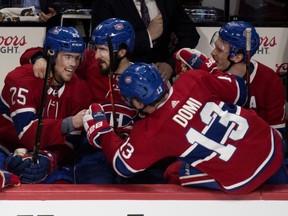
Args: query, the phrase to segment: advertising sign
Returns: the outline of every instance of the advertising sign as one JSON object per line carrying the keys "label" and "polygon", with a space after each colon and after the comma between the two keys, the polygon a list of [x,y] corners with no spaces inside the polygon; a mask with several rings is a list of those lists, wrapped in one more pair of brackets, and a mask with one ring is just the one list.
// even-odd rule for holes
{"label": "advertising sign", "polygon": [[0,85],[0,89],[4,88],[3,87],[3,82],[5,77],[7,73],[16,67],[20,65],[19,61],[20,57],[26,49],[37,46],[42,46],[43,42],[46,32],[46,27],[2,27],[1,25],[0,30]]}

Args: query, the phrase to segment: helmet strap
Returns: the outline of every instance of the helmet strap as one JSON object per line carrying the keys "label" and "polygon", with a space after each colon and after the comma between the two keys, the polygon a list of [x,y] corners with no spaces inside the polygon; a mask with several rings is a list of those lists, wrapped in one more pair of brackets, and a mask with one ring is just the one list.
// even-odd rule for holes
{"label": "helmet strap", "polygon": [[111,68],[114,73],[118,68],[120,64],[120,63],[122,60],[123,59],[127,56],[125,55],[121,57],[118,53],[118,51],[116,52],[114,52],[113,55],[114,58],[113,65],[110,65]]}
{"label": "helmet strap", "polygon": [[[228,60],[230,63],[228,67],[222,72],[224,72],[228,71],[234,64],[237,64],[243,62],[245,63],[246,59],[245,53],[241,50],[237,49],[233,49],[235,50],[232,52],[230,52],[230,54],[227,59],[228,59]],[[235,62],[230,60],[231,57],[238,57],[236,56],[240,54],[244,55],[243,56],[242,60],[239,60],[241,61],[235,63]]]}
{"label": "helmet strap", "polygon": [[226,72],[236,63],[230,60],[230,56],[228,56],[227,60],[229,61],[229,65],[225,70],[224,68],[223,72]]}
{"label": "helmet strap", "polygon": [[64,81],[60,81],[56,78],[55,73],[54,67],[52,68],[52,72],[53,80],[58,84],[60,84],[57,86],[62,86],[64,83]]}

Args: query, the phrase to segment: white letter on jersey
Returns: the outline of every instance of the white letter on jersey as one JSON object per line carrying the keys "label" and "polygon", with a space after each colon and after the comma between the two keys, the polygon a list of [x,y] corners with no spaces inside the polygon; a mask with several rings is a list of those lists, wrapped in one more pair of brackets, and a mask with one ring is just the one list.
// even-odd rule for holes
{"label": "white letter on jersey", "polygon": [[255,96],[251,96],[250,99],[249,109],[250,108],[255,108],[256,110],[257,106]]}
{"label": "white letter on jersey", "polygon": [[193,116],[198,110],[202,104],[198,101],[192,98],[189,98],[183,106],[178,110],[178,114],[177,114],[173,116],[173,120],[180,125],[185,128],[187,126],[188,122],[189,119],[190,121],[193,117]]}

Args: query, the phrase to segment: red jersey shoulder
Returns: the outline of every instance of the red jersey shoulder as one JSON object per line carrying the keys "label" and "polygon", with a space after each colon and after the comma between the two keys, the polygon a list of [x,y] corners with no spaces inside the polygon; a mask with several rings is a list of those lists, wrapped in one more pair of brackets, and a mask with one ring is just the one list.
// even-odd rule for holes
{"label": "red jersey shoulder", "polygon": [[235,77],[233,75],[224,73],[220,73],[214,74],[208,73],[202,70],[189,70],[182,74],[174,85],[181,82],[180,87],[181,88],[186,88],[186,90],[188,85],[189,86],[194,85],[194,92],[197,88],[198,85],[202,92],[203,89],[209,90],[211,92],[218,92],[222,93],[222,89],[226,90],[224,91],[235,90],[236,85],[234,84],[237,82]]}
{"label": "red jersey shoulder", "polygon": [[[270,91],[278,92],[282,90],[284,94],[284,86],[281,79],[274,71],[274,70],[267,66],[259,62],[255,61],[254,60],[254,64],[255,68],[253,72],[252,75],[251,86],[253,86],[256,88],[261,88],[261,86],[266,89],[268,85]],[[256,74],[253,75],[253,73],[254,73]]]}
{"label": "red jersey shoulder", "polygon": [[278,83],[279,80],[280,82],[280,78],[273,69],[257,61],[254,61],[254,65],[256,68],[256,75],[254,76],[259,76],[259,80],[261,78],[262,81],[266,80],[271,82],[270,78],[271,79],[276,79]]}
{"label": "red jersey shoulder", "polygon": [[17,87],[15,88],[21,87],[29,90],[30,89],[39,89],[40,86],[43,86],[43,79],[37,78],[34,76],[33,71],[33,65],[29,64],[27,64],[16,68],[12,71],[8,73],[5,79],[5,86],[12,87]]}

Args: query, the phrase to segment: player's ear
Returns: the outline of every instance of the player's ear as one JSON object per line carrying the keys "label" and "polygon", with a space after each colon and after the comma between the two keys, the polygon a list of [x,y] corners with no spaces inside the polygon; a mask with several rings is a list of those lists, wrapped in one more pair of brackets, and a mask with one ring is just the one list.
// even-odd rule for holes
{"label": "player's ear", "polygon": [[243,61],[244,57],[243,53],[239,53],[234,56],[232,56],[231,55],[230,60],[236,63],[238,63],[242,61]]}
{"label": "player's ear", "polygon": [[121,48],[118,52],[118,56],[121,58],[125,56],[127,53],[127,49]]}
{"label": "player's ear", "polygon": [[143,109],[145,106],[142,102],[135,98],[133,99],[132,100],[133,106],[137,109]]}

